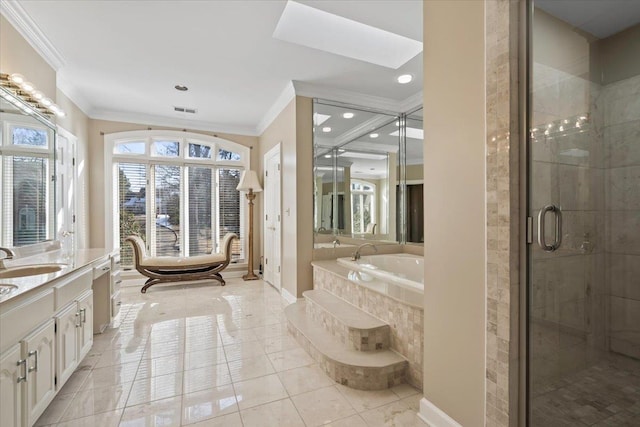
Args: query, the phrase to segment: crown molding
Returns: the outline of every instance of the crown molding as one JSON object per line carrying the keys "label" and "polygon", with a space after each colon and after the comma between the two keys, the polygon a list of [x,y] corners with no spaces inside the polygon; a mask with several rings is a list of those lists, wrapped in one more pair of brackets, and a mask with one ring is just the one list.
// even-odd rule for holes
{"label": "crown molding", "polygon": [[2,0],[0,3],[0,12],[16,29],[20,34],[43,58],[56,72],[66,64],[63,56],[54,46],[39,28],[17,0]]}
{"label": "crown molding", "polygon": [[291,101],[296,95],[295,89],[293,84],[290,80],[287,84],[284,89],[273,104],[267,111],[256,127],[255,131],[257,135],[261,135],[270,125]]}
{"label": "crown molding", "polygon": [[399,103],[400,107],[400,111],[404,113],[408,112],[422,106],[423,104],[423,92],[422,90],[410,96],[404,100]]}
{"label": "crown molding", "polygon": [[119,112],[100,109],[95,109],[90,111],[88,115],[91,119],[122,122],[146,125],[160,126],[164,128],[173,128],[204,131],[225,133],[249,136],[259,136],[255,128],[251,126],[218,124],[205,121],[175,118],[141,113]]}

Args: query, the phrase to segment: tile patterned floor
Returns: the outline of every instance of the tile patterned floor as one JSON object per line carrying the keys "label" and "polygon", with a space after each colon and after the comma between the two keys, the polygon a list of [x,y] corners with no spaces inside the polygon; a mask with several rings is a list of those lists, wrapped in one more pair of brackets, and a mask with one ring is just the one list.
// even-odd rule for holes
{"label": "tile patterned floor", "polygon": [[421,394],[407,384],[383,391],[358,391],[339,385],[330,379],[288,333],[283,312],[283,301],[274,289],[261,281],[244,282],[240,279],[228,279],[226,288],[215,285],[167,285],[154,287],[145,295],[139,293],[139,286],[122,288],[122,309],[114,328],[96,336],[92,350],[38,421],[36,426],[79,427],[110,427],[114,426],[139,427],[191,425],[213,427],[256,426],[313,426],[322,425],[355,427],[364,426],[426,426],[416,415]]}
{"label": "tile patterned floor", "polygon": [[548,386],[545,392],[533,397],[532,416],[533,425],[548,427],[573,426],[621,427],[626,426],[640,426],[640,361],[612,354],[605,360],[579,372],[573,374]]}

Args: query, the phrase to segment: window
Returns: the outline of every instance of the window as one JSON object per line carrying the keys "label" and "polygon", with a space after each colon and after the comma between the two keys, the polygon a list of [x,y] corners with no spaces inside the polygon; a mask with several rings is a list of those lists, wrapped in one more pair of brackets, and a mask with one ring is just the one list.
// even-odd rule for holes
{"label": "window", "polygon": [[352,226],[354,233],[363,233],[368,232],[369,224],[376,224],[376,187],[373,183],[351,180],[351,216]]}
{"label": "window", "polygon": [[53,183],[50,177],[54,175],[53,131],[45,126],[31,122],[23,117],[6,114],[3,118],[3,136],[0,146],[0,211],[1,227],[0,244],[4,246],[21,246],[40,242],[52,237],[53,229]]}
{"label": "window", "polygon": [[[164,132],[140,131],[135,134],[145,133],[145,138],[126,139],[127,135],[114,135],[104,138],[114,149],[106,148],[106,153],[110,154],[114,176],[109,190],[113,195],[113,227],[107,227],[114,231],[111,237],[114,246],[120,246],[122,265],[130,268],[133,264],[132,249],[123,241],[130,234],[141,235],[151,256],[190,256],[206,254],[220,250],[219,245],[225,235],[230,232],[238,234],[241,241],[235,241],[232,247],[232,260],[237,263],[244,260],[246,203],[236,189],[242,172],[248,166],[249,148],[226,140],[200,135],[179,133],[179,137],[168,138]],[[123,145],[131,150],[122,150]]]}

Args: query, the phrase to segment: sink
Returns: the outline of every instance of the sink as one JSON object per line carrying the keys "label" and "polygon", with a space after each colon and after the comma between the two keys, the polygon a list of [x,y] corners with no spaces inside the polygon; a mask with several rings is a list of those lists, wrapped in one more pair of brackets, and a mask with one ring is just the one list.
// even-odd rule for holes
{"label": "sink", "polygon": [[5,295],[13,291],[13,290],[18,288],[18,286],[17,285],[7,284],[0,284],[0,295]]}
{"label": "sink", "polygon": [[48,274],[56,272],[61,270],[68,265],[65,264],[41,264],[37,265],[25,265],[10,267],[4,269],[0,269],[0,279],[15,278],[31,276],[44,274]]}

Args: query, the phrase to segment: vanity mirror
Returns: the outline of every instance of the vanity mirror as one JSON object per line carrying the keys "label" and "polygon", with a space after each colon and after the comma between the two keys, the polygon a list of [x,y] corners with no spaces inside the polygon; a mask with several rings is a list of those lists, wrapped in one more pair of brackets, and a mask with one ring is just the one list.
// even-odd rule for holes
{"label": "vanity mirror", "polygon": [[55,124],[17,96],[9,89],[0,85],[0,246],[9,247],[28,245],[55,238],[55,141],[56,135]]}
{"label": "vanity mirror", "polygon": [[397,114],[319,100],[315,100],[313,116],[314,126],[314,227],[316,247],[322,247],[339,236],[363,239],[404,243],[409,242],[421,243],[423,239],[422,214],[422,195],[422,109],[405,114]]}

